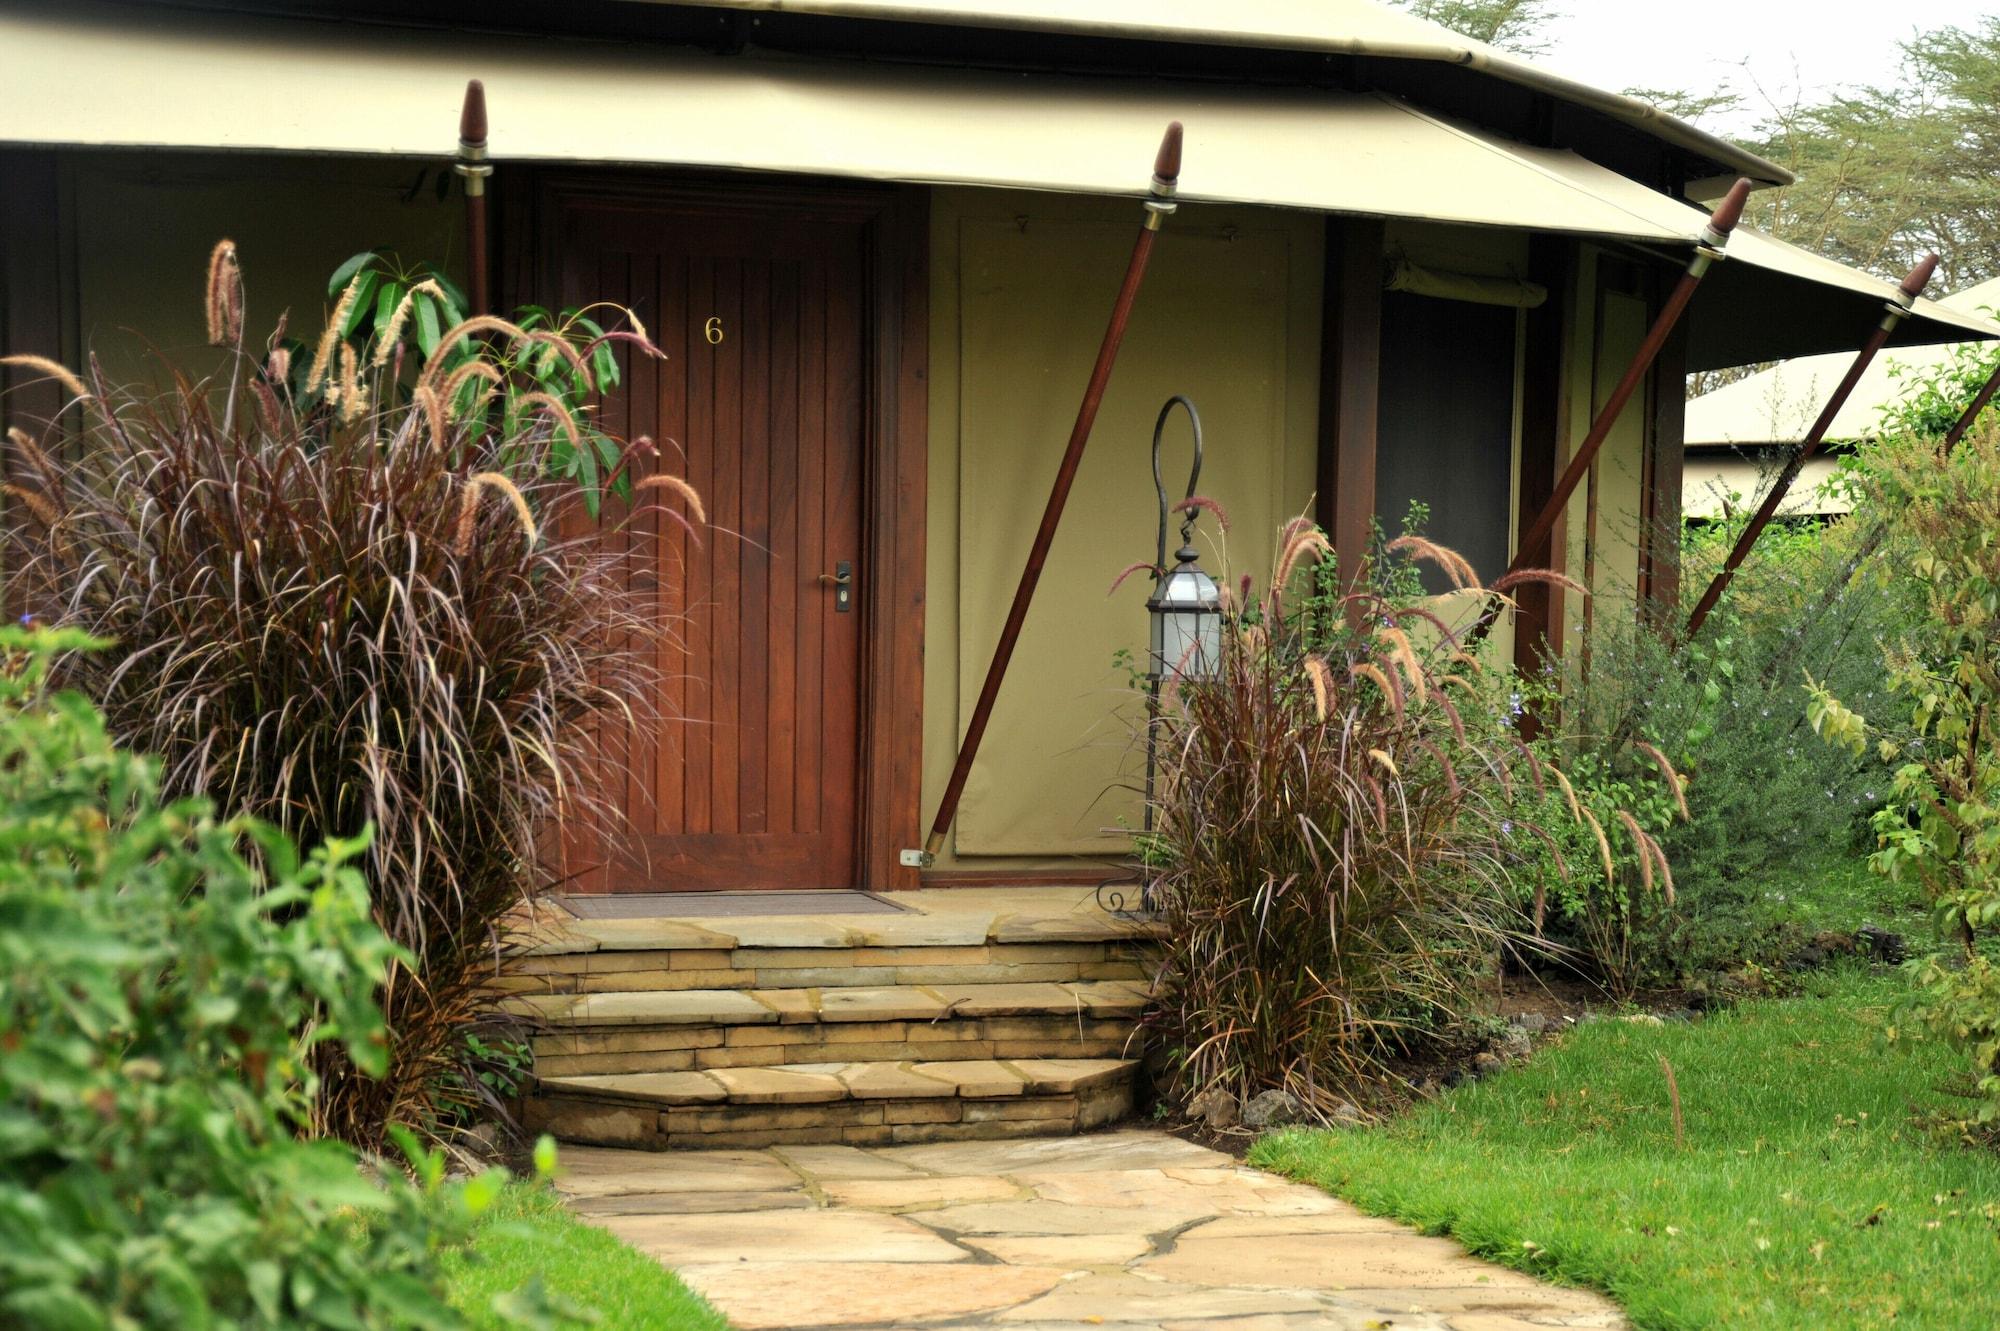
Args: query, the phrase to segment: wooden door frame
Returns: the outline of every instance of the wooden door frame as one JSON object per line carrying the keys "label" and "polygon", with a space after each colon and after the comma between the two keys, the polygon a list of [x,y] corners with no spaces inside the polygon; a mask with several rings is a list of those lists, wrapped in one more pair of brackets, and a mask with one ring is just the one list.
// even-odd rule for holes
{"label": "wooden door frame", "polygon": [[811,215],[862,227],[865,241],[862,531],[868,576],[860,587],[861,647],[855,886],[877,890],[917,887],[917,873],[899,864],[901,849],[920,844],[927,478],[928,230],[929,193],[923,187],[673,172],[504,167],[493,185],[499,201],[500,306],[506,309],[536,300],[549,304],[560,277],[558,210],[577,203]]}

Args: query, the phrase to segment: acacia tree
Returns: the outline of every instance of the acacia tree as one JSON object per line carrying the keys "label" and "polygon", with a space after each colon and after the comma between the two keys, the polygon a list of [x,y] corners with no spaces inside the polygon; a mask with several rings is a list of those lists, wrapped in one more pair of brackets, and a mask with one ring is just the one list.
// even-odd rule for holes
{"label": "acacia tree", "polygon": [[1400,7],[1419,17],[1474,39],[1519,54],[1531,55],[1544,53],[1549,45],[1544,32],[1553,15],[1549,0],[1393,0]]}
{"label": "acacia tree", "polygon": [[1990,17],[1969,28],[1944,27],[1905,42],[1897,77],[1889,84],[1848,90],[1821,100],[1771,108],[1750,145],[1797,174],[1796,185],[1754,195],[1750,221],[1767,231],[1844,262],[1894,277],[1929,251],[1941,256],[1941,286],[1954,289],[2000,273],[2000,17]]}

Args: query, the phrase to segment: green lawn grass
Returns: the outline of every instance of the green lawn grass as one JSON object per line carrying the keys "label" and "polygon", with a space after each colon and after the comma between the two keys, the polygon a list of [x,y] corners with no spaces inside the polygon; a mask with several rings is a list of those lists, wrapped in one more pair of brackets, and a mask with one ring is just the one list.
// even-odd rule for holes
{"label": "green lawn grass", "polygon": [[[1694,1024],[1647,1025],[1607,1019],[1580,1027],[1521,1066],[1451,1093],[1376,1131],[1279,1133],[1254,1147],[1252,1161],[1318,1184],[1372,1211],[1455,1236],[1478,1253],[1559,1281],[1601,1288],[1621,1302],[1640,1329],[1733,1327],[1830,1331],[1840,1328],[1995,1328],[2000,1315],[2000,1155],[1935,1140],[1915,1117],[1938,1109],[1962,1118],[1971,1105],[1942,1091],[1963,1070],[1963,1058],[1939,1046],[1882,1046],[1879,1032],[1902,989],[1902,978],[1841,971],[1809,978],[1803,997],[1750,1003]],[[1661,1056],[1672,1062],[1683,1102],[1686,1146],[1677,1149]]]}
{"label": "green lawn grass", "polygon": [[[594,1311],[601,1331],[727,1331],[727,1321],[666,1268],[603,1231],[580,1222],[547,1187],[517,1182],[481,1218],[469,1246],[446,1254],[444,1263],[450,1301],[484,1331],[510,1326],[494,1305],[537,1278],[553,1302]],[[561,1331],[592,1324],[586,1319],[562,1317],[556,1324]]]}

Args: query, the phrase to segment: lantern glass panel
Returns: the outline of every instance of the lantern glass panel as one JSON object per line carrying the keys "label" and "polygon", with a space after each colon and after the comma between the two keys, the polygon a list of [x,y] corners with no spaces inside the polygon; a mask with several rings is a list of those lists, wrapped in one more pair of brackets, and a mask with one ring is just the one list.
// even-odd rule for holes
{"label": "lantern glass panel", "polygon": [[1163,679],[1211,677],[1219,660],[1220,614],[1218,586],[1203,570],[1184,563],[1159,584],[1155,596],[1150,600],[1152,660],[1155,677]]}

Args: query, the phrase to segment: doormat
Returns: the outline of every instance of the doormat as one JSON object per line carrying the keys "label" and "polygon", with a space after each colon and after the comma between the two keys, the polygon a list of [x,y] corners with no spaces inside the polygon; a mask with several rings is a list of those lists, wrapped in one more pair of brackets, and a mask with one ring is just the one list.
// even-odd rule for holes
{"label": "doormat", "polygon": [[854,890],[776,890],[746,891],[572,895],[557,898],[573,916],[583,919],[619,919],[818,915],[852,915],[902,913],[909,909],[878,894]]}

